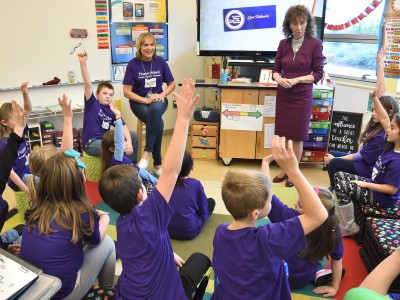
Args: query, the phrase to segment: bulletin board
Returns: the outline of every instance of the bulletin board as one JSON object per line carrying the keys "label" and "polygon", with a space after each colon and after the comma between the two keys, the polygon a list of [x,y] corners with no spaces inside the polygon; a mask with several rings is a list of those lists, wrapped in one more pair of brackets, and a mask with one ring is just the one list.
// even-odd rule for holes
{"label": "bulletin board", "polygon": [[[71,55],[70,52],[78,43],[82,43],[83,48],[88,54],[88,66],[92,80],[111,80],[111,58],[109,46],[99,49],[96,19],[96,4],[103,1],[73,0],[64,1],[56,0],[31,0],[29,1],[7,1],[0,10],[0,24],[2,39],[0,62],[1,69],[0,76],[0,88],[11,87],[19,87],[22,81],[28,81],[32,84],[41,84],[57,77],[62,81],[68,81],[68,73],[70,69],[75,72],[77,79],[81,78],[80,74],[79,61],[76,55]],[[71,38],[70,33],[71,28],[86,29],[89,35],[85,38]],[[108,5],[106,0],[103,5]]]}

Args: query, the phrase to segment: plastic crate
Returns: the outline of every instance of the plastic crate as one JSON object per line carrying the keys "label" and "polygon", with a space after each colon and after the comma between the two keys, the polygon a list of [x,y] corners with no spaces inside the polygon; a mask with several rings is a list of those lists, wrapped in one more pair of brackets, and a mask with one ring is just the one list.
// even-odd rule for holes
{"label": "plastic crate", "polygon": [[301,160],[303,162],[323,162],[323,159],[326,153],[326,151],[317,151],[307,150],[303,150]]}
{"label": "plastic crate", "polygon": [[312,113],[318,112],[322,112],[322,113],[326,112],[330,112],[332,107],[330,106],[312,106]]}
{"label": "plastic crate", "polygon": [[333,104],[333,99],[313,99],[312,104],[314,106],[326,106],[324,107],[332,106]]}
{"label": "plastic crate", "polygon": [[328,140],[328,135],[323,135],[311,134],[310,133],[309,138],[307,142],[327,142]]}
{"label": "plastic crate", "polygon": [[326,135],[328,132],[328,128],[309,128],[309,134],[322,135]]}
{"label": "plastic crate", "polygon": [[311,128],[329,128],[330,124],[330,122],[328,121],[312,121],[311,120],[309,128],[310,127]]}
{"label": "plastic crate", "polygon": [[315,151],[322,150],[322,151],[327,149],[327,142],[316,142],[310,141],[312,142],[303,142],[303,149],[306,150],[311,150]]}
{"label": "plastic crate", "polygon": [[328,112],[312,112],[311,117],[310,115],[310,120],[313,121],[318,121],[329,120],[330,118],[330,113]]}
{"label": "plastic crate", "polygon": [[313,89],[313,98],[321,99],[332,98],[333,96],[333,90],[325,89],[321,89],[315,88],[317,89]]}

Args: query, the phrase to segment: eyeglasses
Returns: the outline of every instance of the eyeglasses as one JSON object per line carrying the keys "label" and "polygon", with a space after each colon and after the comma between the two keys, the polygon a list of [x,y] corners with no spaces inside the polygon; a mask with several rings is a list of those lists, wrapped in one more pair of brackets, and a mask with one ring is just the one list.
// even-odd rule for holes
{"label": "eyeglasses", "polygon": [[70,52],[71,55],[74,54],[77,49],[82,46],[83,51],[85,51],[81,43],[78,43]]}

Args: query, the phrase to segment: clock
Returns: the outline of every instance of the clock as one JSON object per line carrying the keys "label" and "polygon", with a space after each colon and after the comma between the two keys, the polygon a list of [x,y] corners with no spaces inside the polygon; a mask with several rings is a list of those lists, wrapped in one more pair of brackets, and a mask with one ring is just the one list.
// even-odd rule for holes
{"label": "clock", "polygon": [[70,30],[70,36],[73,38],[86,38],[88,35],[88,33],[86,29],[80,29],[74,28]]}
{"label": "clock", "polygon": [[392,9],[397,12],[399,12],[400,10],[400,0],[393,0],[392,3]]}

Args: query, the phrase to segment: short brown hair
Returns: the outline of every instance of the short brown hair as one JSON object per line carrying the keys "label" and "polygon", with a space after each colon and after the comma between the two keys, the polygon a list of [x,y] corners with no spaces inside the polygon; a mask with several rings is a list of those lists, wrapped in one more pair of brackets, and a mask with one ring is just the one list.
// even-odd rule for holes
{"label": "short brown hair", "polygon": [[312,16],[310,11],[306,6],[302,5],[298,5],[294,6],[290,6],[285,15],[282,27],[282,31],[285,37],[287,38],[291,36],[293,34],[291,29],[290,28],[290,22],[294,20],[299,16],[304,17],[307,22],[307,26],[305,32],[305,36],[310,37],[316,37],[316,26],[314,17]]}
{"label": "short brown hair", "polygon": [[271,190],[272,186],[270,180],[263,173],[256,171],[244,170],[242,171],[229,171],[225,176],[222,186],[222,198],[227,209],[235,220],[247,217],[250,212],[255,209],[260,209],[264,207],[267,201],[271,201]]}
{"label": "short brown hair", "polygon": [[99,192],[104,202],[108,204],[112,209],[118,212],[122,216],[130,213],[134,206],[138,205],[137,194],[142,187],[142,182],[135,167],[130,165],[117,165],[109,168],[104,172],[99,182],[99,187],[98,185]]}
{"label": "short brown hair", "polygon": [[104,81],[105,82],[100,82],[97,87],[96,92],[96,94],[99,94],[100,92],[104,87],[110,89],[114,91],[114,88],[112,84],[108,82]]}
{"label": "short brown hair", "polygon": [[[148,38],[152,39],[156,47],[156,40],[153,34],[149,32],[147,32],[140,34],[140,35],[136,41],[136,45],[135,43],[136,48],[136,52],[135,57],[140,59],[142,58],[141,47],[144,43],[144,41],[147,37]],[[155,50],[153,57],[154,59],[156,56],[156,52]]]}

